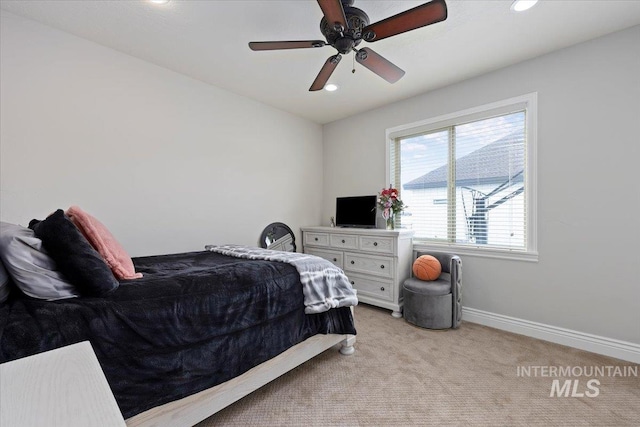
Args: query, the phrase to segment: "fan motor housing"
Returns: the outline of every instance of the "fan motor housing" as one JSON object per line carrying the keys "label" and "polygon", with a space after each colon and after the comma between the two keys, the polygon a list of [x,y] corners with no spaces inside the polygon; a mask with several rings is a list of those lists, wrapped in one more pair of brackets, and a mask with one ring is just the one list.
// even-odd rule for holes
{"label": "fan motor housing", "polygon": [[343,7],[345,14],[347,24],[347,28],[341,33],[334,28],[334,23],[329,24],[324,16],[320,23],[320,29],[329,44],[336,48],[340,53],[345,54],[350,51],[362,41],[362,32],[363,28],[369,25],[369,17],[363,10],[347,5],[354,3],[349,1],[343,2]]}

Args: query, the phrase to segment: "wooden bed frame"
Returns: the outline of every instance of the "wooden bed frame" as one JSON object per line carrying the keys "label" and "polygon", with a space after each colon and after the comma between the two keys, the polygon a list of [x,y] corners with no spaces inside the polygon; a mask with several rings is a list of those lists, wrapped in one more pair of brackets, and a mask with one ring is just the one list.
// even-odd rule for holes
{"label": "wooden bed frame", "polygon": [[178,427],[191,426],[203,420],[266,384],[337,344],[341,343],[340,353],[344,355],[354,354],[355,335],[318,334],[294,346],[275,357],[226,382],[176,401],[171,402],[151,409],[136,415],[126,420],[126,425],[130,427],[137,426]]}

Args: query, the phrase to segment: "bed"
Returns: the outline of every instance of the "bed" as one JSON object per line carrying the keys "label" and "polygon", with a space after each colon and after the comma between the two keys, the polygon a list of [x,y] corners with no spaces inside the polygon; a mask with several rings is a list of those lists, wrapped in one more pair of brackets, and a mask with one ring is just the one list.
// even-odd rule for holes
{"label": "bed", "polygon": [[305,313],[305,298],[298,269],[288,263],[256,259],[245,259],[208,251],[133,258],[132,262],[141,278],[120,280],[117,287],[104,296],[86,296],[48,301],[31,297],[13,289],[6,301],[0,304],[0,363],[83,341],[91,343],[123,415],[129,425],[193,425],[312,357],[340,343],[343,355],[352,353],[356,335],[351,307],[343,306],[312,314]]}

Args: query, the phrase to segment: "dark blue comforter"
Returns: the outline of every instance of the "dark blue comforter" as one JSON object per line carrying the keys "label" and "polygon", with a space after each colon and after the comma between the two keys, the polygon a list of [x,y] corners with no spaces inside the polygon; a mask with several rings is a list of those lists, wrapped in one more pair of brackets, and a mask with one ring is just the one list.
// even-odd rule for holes
{"label": "dark blue comforter", "polygon": [[304,315],[303,296],[298,273],[294,267],[284,263],[239,259],[208,252],[191,253],[134,258],[136,269],[144,274],[144,278],[120,282],[119,288],[103,298],[75,298],[50,302],[29,298],[16,292],[0,308],[0,363],[86,340],[91,342],[124,417],[128,418],[153,407],[200,391],[230,379],[275,356],[292,346],[318,333],[356,334],[349,307],[312,315]]}

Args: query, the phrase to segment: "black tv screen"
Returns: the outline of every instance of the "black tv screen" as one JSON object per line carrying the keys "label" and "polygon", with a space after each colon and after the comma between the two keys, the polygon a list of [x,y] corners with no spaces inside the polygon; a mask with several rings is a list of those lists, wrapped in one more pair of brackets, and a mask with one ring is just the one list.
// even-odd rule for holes
{"label": "black tv screen", "polygon": [[336,200],[336,226],[343,227],[376,228],[376,195],[368,196],[338,197]]}

